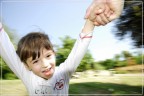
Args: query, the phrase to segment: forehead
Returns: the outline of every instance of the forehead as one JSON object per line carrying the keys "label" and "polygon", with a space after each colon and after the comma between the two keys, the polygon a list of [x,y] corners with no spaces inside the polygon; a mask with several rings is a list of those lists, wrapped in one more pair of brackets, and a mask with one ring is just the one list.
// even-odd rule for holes
{"label": "forehead", "polygon": [[[47,50],[46,48],[42,48],[40,51],[40,57],[44,55],[51,54],[53,53],[53,50]],[[27,62],[31,62],[33,59],[33,57],[31,55],[27,60]],[[38,55],[38,53],[35,59],[39,58]]]}
{"label": "forehead", "polygon": [[44,48],[40,50],[40,55],[44,55],[49,53],[53,53],[53,50],[49,49],[49,50],[45,48]]}

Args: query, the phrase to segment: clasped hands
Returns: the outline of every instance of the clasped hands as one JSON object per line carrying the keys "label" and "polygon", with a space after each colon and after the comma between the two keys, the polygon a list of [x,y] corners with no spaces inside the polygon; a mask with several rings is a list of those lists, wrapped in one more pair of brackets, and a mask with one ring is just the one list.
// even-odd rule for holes
{"label": "clasped hands", "polygon": [[94,24],[96,26],[101,26],[101,25],[103,26],[112,21],[120,17],[121,14],[123,9],[124,4],[124,0],[94,0],[91,5],[87,8],[86,13],[84,18],[87,19],[91,20]]}

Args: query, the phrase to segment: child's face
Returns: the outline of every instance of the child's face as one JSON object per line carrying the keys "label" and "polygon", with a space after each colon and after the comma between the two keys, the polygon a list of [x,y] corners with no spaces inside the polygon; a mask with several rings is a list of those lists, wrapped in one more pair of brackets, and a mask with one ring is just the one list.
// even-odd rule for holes
{"label": "child's face", "polygon": [[55,69],[55,62],[56,64],[55,58],[55,54],[52,50],[48,50],[44,48],[45,49],[41,49],[40,52],[40,57],[38,58],[37,56],[36,59],[32,60],[32,57],[28,58],[26,62],[27,62],[28,68],[31,70],[37,75],[45,79],[47,79],[51,78],[54,73]]}

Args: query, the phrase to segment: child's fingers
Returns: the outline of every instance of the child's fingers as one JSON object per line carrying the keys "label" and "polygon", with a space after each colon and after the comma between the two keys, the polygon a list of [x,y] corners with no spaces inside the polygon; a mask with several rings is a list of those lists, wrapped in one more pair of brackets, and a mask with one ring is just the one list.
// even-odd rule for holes
{"label": "child's fingers", "polygon": [[86,13],[84,17],[84,19],[88,19],[89,15],[90,15],[91,7],[89,7],[86,11]]}
{"label": "child's fingers", "polygon": [[91,14],[91,13],[94,9],[96,5],[94,4],[96,3],[91,3],[91,5],[87,8],[86,13],[84,17],[86,19],[88,19]]}
{"label": "child's fingers", "polygon": [[96,19],[97,15],[95,14],[91,14],[88,18],[90,19],[88,20],[94,21]]}
{"label": "child's fingers", "polygon": [[90,5],[86,11],[86,13],[84,17],[86,19],[88,19],[92,14],[90,13],[93,13],[94,8],[94,4],[91,5],[91,7]]}
{"label": "child's fingers", "polygon": [[98,22],[94,21],[94,25],[96,26],[100,26],[100,24]]}

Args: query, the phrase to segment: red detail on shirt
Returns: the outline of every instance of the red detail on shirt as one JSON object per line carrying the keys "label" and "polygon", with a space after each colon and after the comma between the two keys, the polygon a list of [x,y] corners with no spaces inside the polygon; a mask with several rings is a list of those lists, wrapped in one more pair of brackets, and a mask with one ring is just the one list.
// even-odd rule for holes
{"label": "red detail on shirt", "polygon": [[81,37],[81,34],[80,37],[81,39],[88,38],[92,38],[92,36],[87,36]]}
{"label": "red detail on shirt", "polygon": [[59,82],[56,82],[55,84],[54,91],[55,89],[60,90],[64,88],[64,83],[65,83],[64,79],[60,79],[62,80],[59,80]]}

